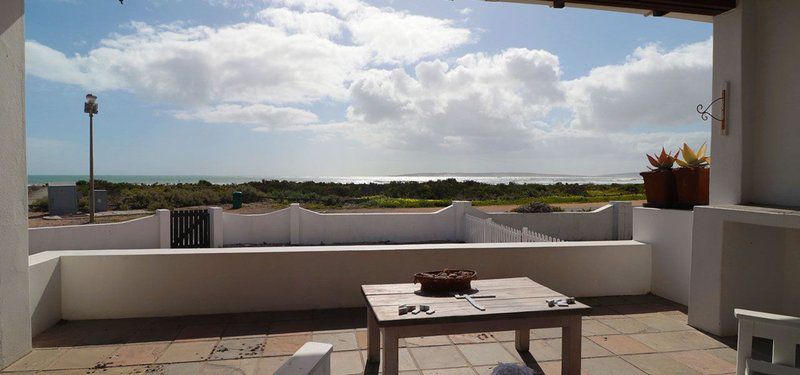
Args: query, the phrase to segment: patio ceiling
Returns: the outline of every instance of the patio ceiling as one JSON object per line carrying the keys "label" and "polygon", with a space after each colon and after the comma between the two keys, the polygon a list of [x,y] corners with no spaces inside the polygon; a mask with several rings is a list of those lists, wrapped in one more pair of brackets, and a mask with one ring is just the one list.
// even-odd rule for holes
{"label": "patio ceiling", "polygon": [[485,0],[497,2],[510,2],[531,4],[548,5],[554,8],[574,7],[626,12],[652,16],[665,16],[703,21],[710,21],[712,17],[730,10],[736,7],[736,0]]}

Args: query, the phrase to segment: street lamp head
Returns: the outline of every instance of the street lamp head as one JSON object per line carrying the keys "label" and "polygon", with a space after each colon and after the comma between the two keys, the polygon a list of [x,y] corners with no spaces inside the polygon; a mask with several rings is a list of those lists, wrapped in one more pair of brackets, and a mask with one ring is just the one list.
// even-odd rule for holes
{"label": "street lamp head", "polygon": [[84,112],[91,114],[89,115],[97,114],[98,112],[98,105],[96,102],[97,97],[95,95],[91,94],[87,94],[86,96],[86,100],[84,108]]}

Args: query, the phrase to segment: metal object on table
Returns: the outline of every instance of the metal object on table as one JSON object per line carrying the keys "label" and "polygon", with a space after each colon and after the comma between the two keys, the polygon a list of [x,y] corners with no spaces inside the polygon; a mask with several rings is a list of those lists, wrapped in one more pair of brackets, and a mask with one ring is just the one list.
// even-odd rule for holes
{"label": "metal object on table", "polygon": [[575,304],[575,298],[571,297],[566,297],[568,298],[556,299],[546,299],[546,301],[549,307],[553,307],[557,306],[560,307],[567,307],[572,304]]}
{"label": "metal object on table", "polygon": [[473,299],[478,298],[494,298],[497,296],[491,295],[473,295],[475,296],[460,294],[454,294],[453,296],[457,299],[465,299],[475,308],[481,311],[485,311],[487,309],[486,308],[479,304]]}

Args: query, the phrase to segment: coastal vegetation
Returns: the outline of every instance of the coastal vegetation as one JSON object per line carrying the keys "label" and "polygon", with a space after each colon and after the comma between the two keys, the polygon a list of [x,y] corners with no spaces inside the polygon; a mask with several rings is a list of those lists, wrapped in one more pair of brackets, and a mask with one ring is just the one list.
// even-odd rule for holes
{"label": "coastal vegetation", "polygon": [[[608,184],[604,185],[560,183],[547,185],[541,184],[492,184],[447,179],[427,182],[401,182],[357,184],[346,183],[299,182],[280,180],[264,180],[238,184],[214,184],[202,180],[196,183],[153,184],[118,183],[96,180],[96,189],[107,189],[110,208],[118,210],[173,208],[231,204],[233,191],[242,191],[244,203],[265,202],[283,206],[296,201],[309,208],[396,208],[443,207],[448,205],[454,200],[470,200],[475,205],[523,205],[535,202],[551,204],[581,202],[602,202],[612,200],[643,200],[643,186],[639,184]],[[82,197],[81,204],[85,209],[88,186],[87,181],[79,181],[76,186]],[[32,201],[31,210],[46,211],[46,201]]]}

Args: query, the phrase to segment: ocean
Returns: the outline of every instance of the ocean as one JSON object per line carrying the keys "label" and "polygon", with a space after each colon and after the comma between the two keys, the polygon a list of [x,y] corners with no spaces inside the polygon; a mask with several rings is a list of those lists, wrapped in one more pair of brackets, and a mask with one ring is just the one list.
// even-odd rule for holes
{"label": "ocean", "polygon": [[[200,175],[96,175],[95,179],[113,182],[123,182],[145,184],[155,184],[195,183],[202,179],[215,184],[241,183],[265,179],[270,180],[305,181],[361,184],[372,183],[384,184],[394,181],[409,181],[421,182],[453,178],[459,181],[473,181],[490,184],[505,184],[509,183],[526,184],[585,183],[603,184],[618,183],[623,184],[642,183],[641,177],[637,174],[629,174],[605,176],[513,175],[448,175],[436,174],[434,175],[383,176],[298,176],[293,177],[283,176],[222,176]],[[65,182],[75,182],[81,180],[89,180],[87,175],[28,175],[28,185],[43,185],[48,183]]]}

